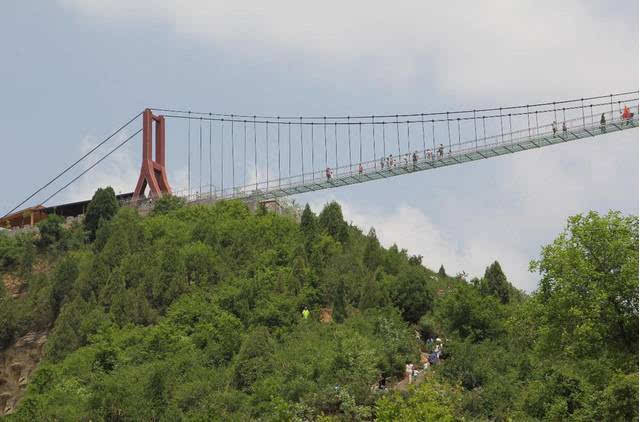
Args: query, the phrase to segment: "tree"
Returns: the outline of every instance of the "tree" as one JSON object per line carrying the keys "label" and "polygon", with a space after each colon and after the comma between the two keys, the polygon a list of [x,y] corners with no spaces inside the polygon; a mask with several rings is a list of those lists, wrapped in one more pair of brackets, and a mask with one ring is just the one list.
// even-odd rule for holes
{"label": "tree", "polygon": [[300,224],[301,231],[303,232],[305,238],[304,240],[305,250],[308,256],[310,256],[313,248],[313,244],[317,233],[317,218],[313,212],[307,203],[302,214]]}
{"label": "tree", "polygon": [[316,217],[308,204],[306,205],[303,212],[301,218],[300,226],[302,231],[308,238],[314,236],[316,231],[317,226]]}
{"label": "tree", "polygon": [[375,271],[379,265],[381,265],[383,261],[382,251],[374,228],[371,228],[367,236],[363,259],[364,265],[371,271]]}
{"label": "tree", "polygon": [[467,284],[458,284],[440,300],[435,310],[436,315],[443,325],[446,333],[454,334],[463,339],[468,337],[475,342],[494,337],[502,332],[503,311],[497,299],[492,296],[482,296],[478,290]]}
{"label": "tree", "polygon": [[343,322],[346,317],[345,296],[345,287],[343,279],[339,279],[336,284],[336,287],[333,294],[332,307],[332,317],[335,322],[339,323]]}
{"label": "tree", "polygon": [[358,307],[362,310],[372,308],[384,307],[390,304],[390,301],[388,289],[384,286],[382,281],[384,276],[382,271],[378,270],[366,276],[366,278],[362,284]]}
{"label": "tree", "polygon": [[62,306],[63,302],[68,299],[68,295],[71,291],[73,285],[78,276],[79,272],[77,259],[72,256],[66,256],[58,265],[55,271],[52,282],[51,299],[53,309],[55,314],[57,315]]}
{"label": "tree", "polygon": [[412,266],[399,275],[397,292],[394,299],[395,305],[401,310],[404,319],[412,323],[416,323],[431,307],[433,299],[430,291],[428,290],[424,274],[419,267]]}
{"label": "tree", "polygon": [[40,238],[38,243],[40,247],[44,248],[55,243],[60,240],[63,234],[63,230],[62,225],[64,221],[63,217],[56,215],[48,215],[46,219],[38,223]]}
{"label": "tree", "polygon": [[337,202],[333,201],[324,207],[318,218],[318,222],[321,228],[322,228],[331,236],[336,240],[344,244],[348,238],[348,224],[344,221],[340,205]]}
{"label": "tree", "polygon": [[506,304],[509,300],[510,286],[505,275],[504,274],[498,261],[494,261],[490,266],[486,268],[484,276],[480,283],[480,290],[483,295],[492,295],[498,298],[502,304]]}
{"label": "tree", "polygon": [[269,354],[273,352],[275,343],[266,327],[259,326],[249,331],[233,361],[233,377],[232,382],[235,387],[244,391],[249,390],[253,383],[266,375],[271,370],[270,366],[266,363]]}
{"label": "tree", "polygon": [[423,257],[422,255],[413,255],[408,259],[409,264],[418,266],[421,265],[422,265],[422,261]]}
{"label": "tree", "polygon": [[539,304],[538,315],[543,343],[547,348],[566,351],[571,356],[577,357],[603,353],[607,351],[625,350],[637,353],[638,333],[638,216],[622,216],[620,212],[611,211],[604,216],[592,211],[587,214],[570,217],[566,229],[552,243],[543,247],[540,260],[530,262],[531,271],[537,270],[542,276],[539,289],[534,297]]}
{"label": "tree", "polygon": [[99,188],[95,193],[92,199],[88,205],[85,217],[85,228],[88,232],[89,240],[93,241],[101,220],[106,221],[110,220],[116,213],[118,208],[118,203],[113,189],[110,186],[105,188]]}

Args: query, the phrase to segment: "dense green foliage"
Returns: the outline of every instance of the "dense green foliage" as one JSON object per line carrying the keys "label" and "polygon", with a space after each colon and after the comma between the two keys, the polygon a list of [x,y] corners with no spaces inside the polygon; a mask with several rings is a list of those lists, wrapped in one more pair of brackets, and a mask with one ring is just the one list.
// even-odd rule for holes
{"label": "dense green foliage", "polygon": [[185,200],[179,197],[171,195],[165,195],[156,200],[155,200],[153,208],[151,212],[151,215],[165,214],[171,211],[179,209],[185,205]]}
{"label": "dense green foliage", "polygon": [[[449,278],[441,265],[439,275],[422,266],[422,258],[395,247],[382,249],[372,228],[367,235],[344,221],[339,204],[329,203],[317,217],[307,206],[299,220],[259,210],[253,214],[240,202],[220,202],[212,206],[187,206],[171,198],[161,198],[149,216],[143,218],[132,208],[121,208],[113,214],[99,212],[93,241],[84,242],[84,226],[64,226],[56,217],[41,223],[39,236],[0,237],[0,272],[26,280],[25,293],[14,299],[0,287],[0,349],[29,330],[51,328],[44,360],[29,384],[27,395],[11,419],[20,420],[408,420],[637,420],[638,392],[638,223],[636,218],[615,213],[572,217],[566,230],[530,265],[542,275],[540,289],[528,296],[512,287],[496,261],[489,266],[482,279],[468,283],[462,278]],[[416,340],[415,329],[424,337],[446,338],[443,363],[430,370],[422,384],[405,392],[383,392],[372,389],[383,376],[392,384],[402,378],[406,362],[418,362],[420,349],[429,351],[432,346]],[[49,271],[34,271],[36,259],[47,264]],[[301,312],[307,306],[312,316],[303,320]]]}
{"label": "dense green foliage", "polygon": [[505,280],[497,262],[488,268],[484,278],[469,285],[460,285],[435,302],[433,315],[421,320],[421,326],[437,330],[450,338],[447,349],[447,360],[438,373],[445,382],[463,387],[461,405],[464,414],[472,418],[507,420],[638,420],[638,217],[624,217],[615,211],[603,216],[591,212],[570,218],[566,230],[551,244],[544,247],[540,259],[531,263],[531,269],[541,272],[540,288],[527,298],[510,286],[504,287]]}

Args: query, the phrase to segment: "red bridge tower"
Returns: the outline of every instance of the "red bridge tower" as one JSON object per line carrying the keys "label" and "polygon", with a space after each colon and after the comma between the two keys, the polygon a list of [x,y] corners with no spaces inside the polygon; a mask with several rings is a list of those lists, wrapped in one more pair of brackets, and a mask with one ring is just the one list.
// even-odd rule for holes
{"label": "red bridge tower", "polygon": [[[171,194],[171,189],[169,185],[165,167],[165,118],[161,115],[157,116],[152,114],[151,109],[145,109],[143,113],[143,128],[142,145],[143,149],[141,171],[133,196],[134,201],[144,194],[147,184],[149,187],[149,197],[160,197],[164,194]],[[152,140],[154,122],[155,124],[155,160],[152,159],[153,151]]]}

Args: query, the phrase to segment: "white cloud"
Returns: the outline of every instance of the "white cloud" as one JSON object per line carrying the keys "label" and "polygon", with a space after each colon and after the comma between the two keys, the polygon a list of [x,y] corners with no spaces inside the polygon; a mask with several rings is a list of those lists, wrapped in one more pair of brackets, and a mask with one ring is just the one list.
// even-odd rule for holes
{"label": "white cloud", "polygon": [[323,2],[261,1],[230,2],[201,0],[182,1],[174,0],[112,0],[108,2],[93,0],[60,0],[63,5],[102,22],[117,20],[138,24],[161,21],[177,36],[199,39],[230,48],[239,47],[234,54],[254,54],[264,50],[285,51],[289,54],[301,55],[320,64],[330,61],[337,67],[342,62],[370,59],[376,64],[363,69],[362,76],[385,82],[398,89],[411,89],[417,81],[427,79],[448,97],[461,96],[466,104],[495,95],[508,100],[534,95],[538,98],[553,96],[601,94],[636,87],[638,70],[637,50],[628,44],[637,37],[637,29],[618,19],[613,22],[583,2],[511,1],[435,3],[420,1],[384,2],[327,0]]}
{"label": "white cloud", "polygon": [[[137,181],[140,166],[139,157],[135,152],[139,149],[140,141],[139,136],[132,139],[87,173],[81,177],[60,194],[58,198],[52,199],[51,203],[80,201],[90,199],[98,187],[111,186],[117,194],[131,192]],[[125,140],[133,132],[125,130],[119,134],[93,154],[87,163],[71,171],[74,177],[68,176],[64,180],[69,181],[86,169],[114,147]],[[96,146],[99,141],[95,136],[87,136],[81,141],[79,154],[83,155]]]}

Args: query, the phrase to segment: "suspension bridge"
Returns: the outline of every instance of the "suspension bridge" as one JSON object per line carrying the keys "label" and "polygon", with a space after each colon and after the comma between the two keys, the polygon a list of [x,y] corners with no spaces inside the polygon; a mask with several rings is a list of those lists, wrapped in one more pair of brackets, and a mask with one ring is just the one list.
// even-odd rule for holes
{"label": "suspension bridge", "polygon": [[[345,116],[278,116],[219,113],[151,107],[133,117],[90,151],[54,177],[6,214],[3,219],[46,190],[110,141],[121,141],[38,204],[43,206],[118,150],[141,135],[143,148],[141,171],[134,193],[126,197],[133,205],[169,193],[191,202],[208,202],[226,199],[261,201],[313,191],[334,188],[475,161],[632,129],[638,126],[638,90],[621,93],[522,105],[425,113]],[[177,190],[171,190],[166,169],[166,143],[167,133],[171,142],[187,143],[187,185]]]}

